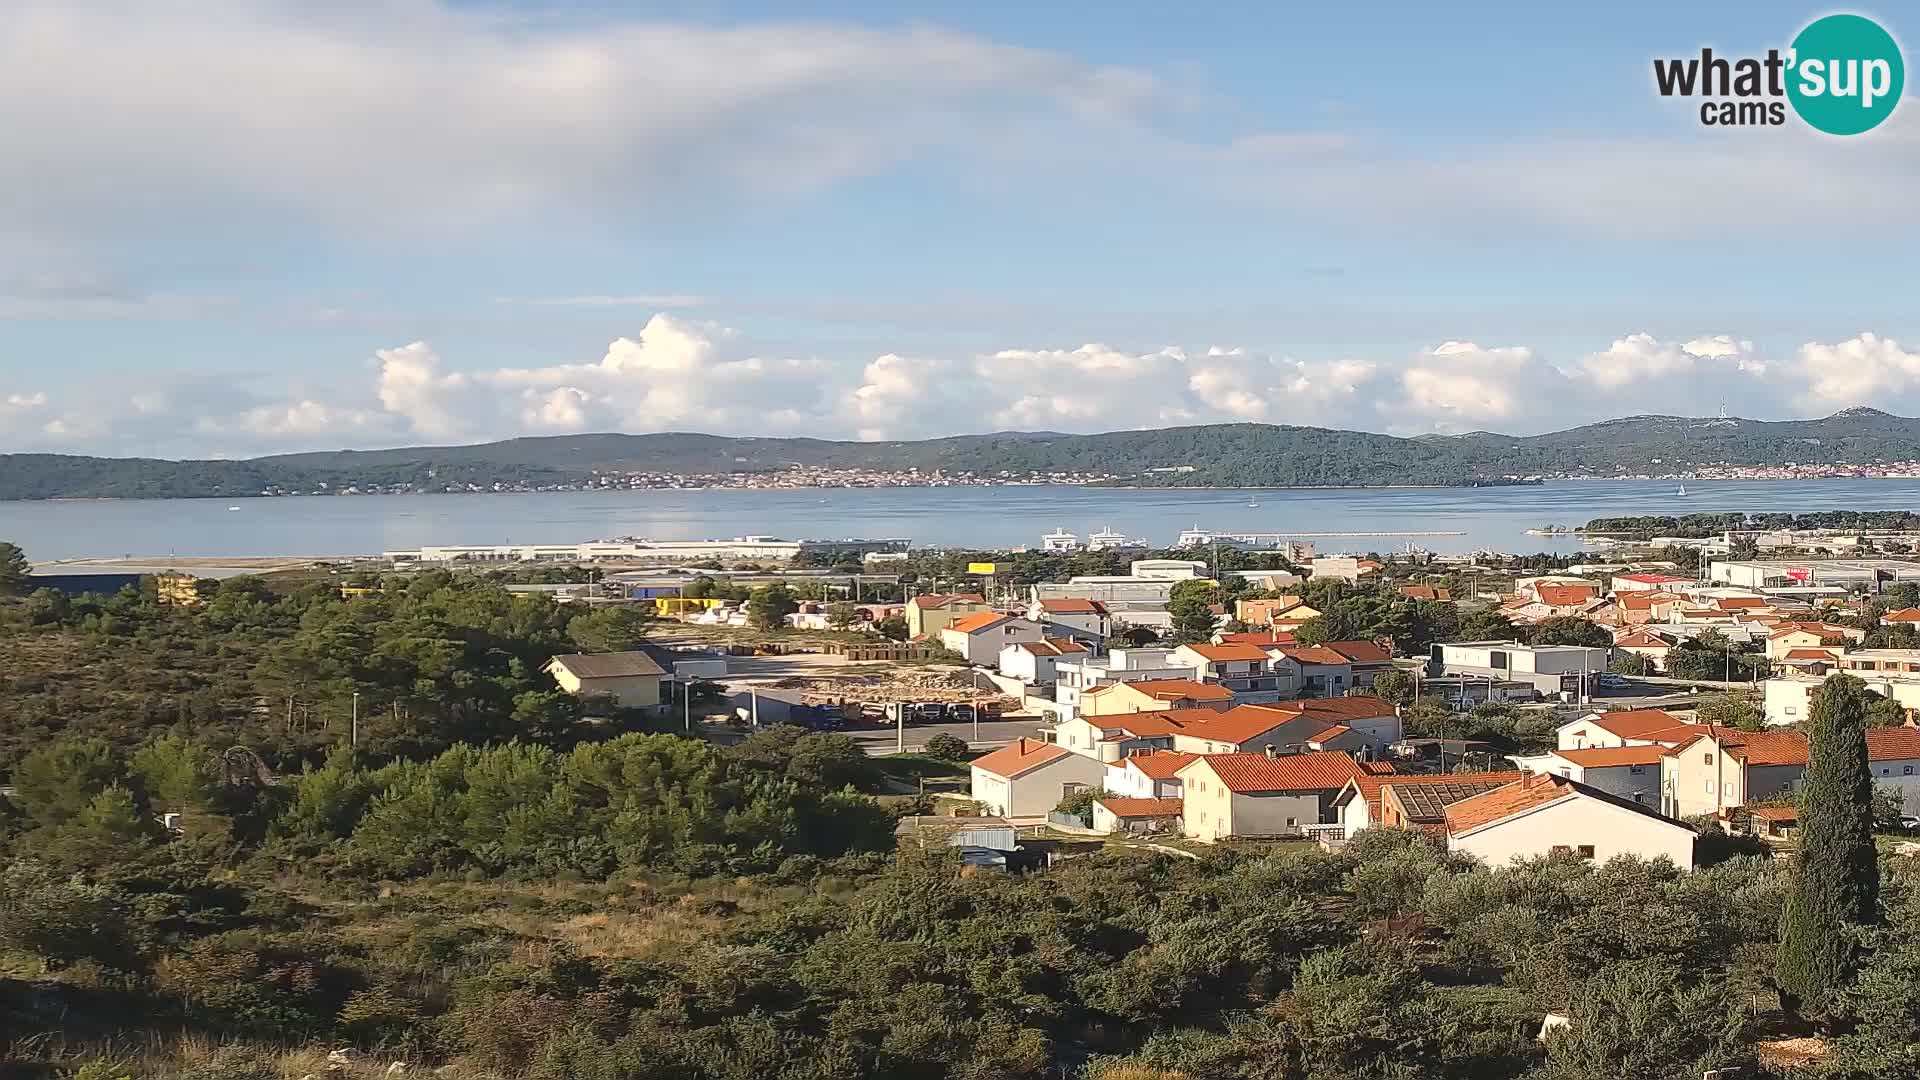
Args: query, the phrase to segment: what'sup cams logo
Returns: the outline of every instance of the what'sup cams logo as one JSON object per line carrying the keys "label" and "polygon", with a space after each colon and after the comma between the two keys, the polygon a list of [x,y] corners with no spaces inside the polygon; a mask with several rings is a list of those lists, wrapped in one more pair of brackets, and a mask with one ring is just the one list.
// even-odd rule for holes
{"label": "what'sup cams logo", "polygon": [[1699,119],[1706,126],[1779,126],[1786,123],[1788,107],[1812,128],[1833,135],[1853,135],[1872,130],[1894,112],[1904,89],[1904,61],[1894,37],[1873,20],[1854,14],[1833,14],[1815,20],[1799,32],[1786,50],[1769,49],[1764,57],[1726,58],[1704,47],[1698,57],[1653,60],[1655,84],[1662,97],[1700,98]]}

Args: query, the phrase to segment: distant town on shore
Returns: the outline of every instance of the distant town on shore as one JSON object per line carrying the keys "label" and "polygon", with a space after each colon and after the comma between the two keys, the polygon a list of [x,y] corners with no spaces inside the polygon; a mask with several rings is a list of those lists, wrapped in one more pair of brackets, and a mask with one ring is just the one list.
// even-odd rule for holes
{"label": "distant town on shore", "polygon": [[1148,487],[1324,487],[1513,485],[1575,478],[1787,479],[1920,476],[1920,421],[1869,409],[1849,409],[1824,418],[1791,422],[1642,415],[1529,437],[1480,432],[1407,438],[1372,433],[1258,424],[1209,425],[1079,435],[1050,432],[1006,432],[911,441],[867,442],[721,436],[689,433],[591,434],[516,439],[466,446],[316,452],[236,460],[172,460],[41,454],[0,454],[0,499],[236,497],[240,496],[734,488],[844,488],[1058,484]]}

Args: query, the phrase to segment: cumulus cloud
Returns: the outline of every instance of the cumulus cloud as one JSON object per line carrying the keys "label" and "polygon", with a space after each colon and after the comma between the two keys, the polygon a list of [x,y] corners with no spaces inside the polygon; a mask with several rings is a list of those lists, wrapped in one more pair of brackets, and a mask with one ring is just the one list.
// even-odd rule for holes
{"label": "cumulus cloud", "polygon": [[1920,388],[1920,353],[1908,351],[1897,341],[1866,332],[1853,338],[1834,344],[1809,343],[1801,347],[1798,356],[1800,369],[1808,383],[1808,396],[1816,402],[1843,407],[1900,400]]}
{"label": "cumulus cloud", "polygon": [[184,387],[131,387],[122,396],[68,400],[58,393],[20,389],[0,395],[0,432],[9,450],[37,447],[125,453],[226,456],[266,450],[467,441],[585,431],[681,431],[889,440],[1007,429],[1084,432],[1203,423],[1262,422],[1414,434],[1489,429],[1522,435],[1647,411],[1709,416],[1722,407],[1759,420],[1822,414],[1856,404],[1920,413],[1920,354],[1872,333],[1833,343],[1810,342],[1788,357],[1765,357],[1750,340],[1721,332],[1669,339],[1637,332],[1556,364],[1531,345],[1445,341],[1405,356],[1302,359],[1225,346],[1131,349],[1096,342],[1069,348],[1007,348],[964,357],[887,352],[862,363],[763,354],[726,327],[659,313],[632,336],[614,339],[597,359],[515,367],[461,367],[423,340],[375,351],[376,370],[368,382],[279,394],[206,382]]}

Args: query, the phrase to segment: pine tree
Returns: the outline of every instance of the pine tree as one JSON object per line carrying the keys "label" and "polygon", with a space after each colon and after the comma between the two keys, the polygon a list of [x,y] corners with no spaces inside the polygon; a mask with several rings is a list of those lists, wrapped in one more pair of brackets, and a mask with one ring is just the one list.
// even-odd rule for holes
{"label": "pine tree", "polygon": [[1784,1005],[1822,1011],[1828,995],[1850,980],[1857,958],[1847,925],[1873,922],[1878,908],[1878,866],[1873,834],[1873,787],[1864,734],[1868,716],[1868,691],[1859,679],[1838,674],[1829,678],[1816,695],[1807,726],[1810,758],[1802,787],[1797,861],[1783,915],[1777,977]]}

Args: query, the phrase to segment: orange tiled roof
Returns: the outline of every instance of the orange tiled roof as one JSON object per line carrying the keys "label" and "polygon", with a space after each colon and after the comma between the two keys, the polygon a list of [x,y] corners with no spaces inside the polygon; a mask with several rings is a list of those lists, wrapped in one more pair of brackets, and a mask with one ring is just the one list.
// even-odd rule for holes
{"label": "orange tiled roof", "polygon": [[1106,614],[1106,608],[1101,602],[1089,599],[1077,598],[1060,598],[1039,600],[1040,609],[1051,614]]}
{"label": "orange tiled roof", "polygon": [[[1440,774],[1366,774],[1356,777],[1350,791],[1371,806],[1378,805],[1381,788],[1389,784],[1402,785],[1439,784],[1492,781],[1511,782],[1523,778],[1526,774],[1519,771]],[[1336,799],[1337,804],[1344,804],[1351,796],[1344,790],[1341,795],[1348,797]]]}
{"label": "orange tiled roof", "polygon": [[913,597],[908,601],[909,605],[923,609],[934,609],[946,607],[958,603],[985,604],[985,598],[978,594],[961,593],[957,594],[931,594]]}
{"label": "orange tiled roof", "polygon": [[1628,632],[1614,640],[1615,647],[1632,648],[1671,648],[1672,644],[1658,635],[1648,631],[1636,629]]}
{"label": "orange tiled roof", "polygon": [[1666,747],[1659,745],[1634,746],[1561,750],[1552,751],[1556,756],[1587,768],[1601,768],[1634,765],[1657,765],[1665,754]]}
{"label": "orange tiled roof", "polygon": [[1124,685],[1158,700],[1170,700],[1189,699],[1199,701],[1218,701],[1231,700],[1232,692],[1223,687],[1185,679],[1160,679],[1128,683],[1116,684],[1100,689],[1109,689]]}
{"label": "orange tiled roof", "polygon": [[1251,644],[1232,643],[1216,645],[1206,644],[1191,644],[1184,647],[1207,660],[1213,662],[1266,661],[1270,658],[1263,649]]}
{"label": "orange tiled roof", "polygon": [[1352,734],[1352,729],[1345,725],[1337,724],[1326,728],[1308,737],[1307,742],[1314,744],[1321,744],[1348,734]]}
{"label": "orange tiled roof", "polygon": [[1023,738],[972,761],[972,767],[1010,780],[1070,754],[1064,747],[1034,739]]}
{"label": "orange tiled roof", "polygon": [[1108,796],[1102,796],[1097,801],[1115,816],[1124,818],[1143,817],[1177,816],[1182,813],[1183,799],[1178,797],[1147,798]]}
{"label": "orange tiled roof", "polygon": [[1183,778],[1205,763],[1231,792],[1242,793],[1272,791],[1337,791],[1364,773],[1352,757],[1344,753],[1325,751],[1271,757],[1260,753],[1243,753],[1206,755],[1181,770]]}
{"label": "orange tiled roof", "polygon": [[1179,770],[1194,760],[1199,755],[1165,750],[1146,753],[1136,753],[1125,758],[1118,764],[1123,768],[1129,763],[1144,775],[1156,780],[1171,780]]}
{"label": "orange tiled roof", "polygon": [[1447,806],[1446,820],[1449,833],[1458,834],[1473,830],[1530,809],[1573,796],[1573,781],[1550,774],[1531,774],[1517,781]]}
{"label": "orange tiled roof", "polygon": [[1056,656],[1086,653],[1088,649],[1070,638],[1052,638],[1039,642],[1018,642],[1017,646],[1037,656]]}
{"label": "orange tiled roof", "polygon": [[1797,647],[1789,650],[1785,656],[1786,660],[1809,660],[1832,661],[1836,658],[1836,650],[1832,648],[1811,648]]}
{"label": "orange tiled roof", "polygon": [[1398,590],[1400,596],[1404,598],[1419,601],[1431,601],[1446,602],[1451,600],[1449,588],[1423,584],[1401,585]]}
{"label": "orange tiled roof", "polygon": [[1555,607],[1577,606],[1597,598],[1599,591],[1596,585],[1551,584],[1540,584],[1535,587],[1534,591],[1540,602]]}
{"label": "orange tiled roof", "polygon": [[1684,726],[1684,722],[1671,714],[1659,709],[1637,709],[1600,713],[1582,719],[1623,739],[1645,738],[1647,733],[1678,726]]}
{"label": "orange tiled roof", "polygon": [[[1171,710],[1101,716],[1083,717],[1096,731],[1124,733],[1141,738],[1165,737],[1177,734],[1193,734],[1199,725],[1222,714],[1210,709],[1175,709]],[[1102,736],[1109,739],[1117,736]]]}
{"label": "orange tiled roof", "polygon": [[971,634],[990,628],[1008,620],[1011,617],[997,612],[988,611],[974,614],[958,620],[949,625],[946,629],[967,634]]}
{"label": "orange tiled roof", "polygon": [[1762,597],[1720,597],[1713,600],[1714,605],[1723,610],[1733,610],[1771,607],[1773,603]]}
{"label": "orange tiled roof", "polygon": [[1322,665],[1346,665],[1351,663],[1347,657],[1322,645],[1279,649],[1282,654],[1298,663]]}
{"label": "orange tiled roof", "polygon": [[1903,608],[1886,612],[1881,618],[1881,622],[1920,622],[1920,608]]}
{"label": "orange tiled roof", "polygon": [[1353,663],[1384,663],[1391,661],[1391,653],[1374,642],[1361,640],[1325,642],[1323,646]]}

